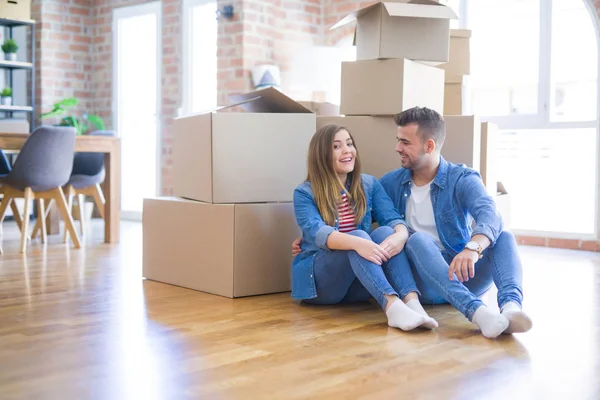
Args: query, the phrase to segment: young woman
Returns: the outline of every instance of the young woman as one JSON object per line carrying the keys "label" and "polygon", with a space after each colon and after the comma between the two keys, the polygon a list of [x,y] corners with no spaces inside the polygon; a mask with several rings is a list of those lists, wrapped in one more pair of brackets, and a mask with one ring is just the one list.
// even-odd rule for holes
{"label": "young woman", "polygon": [[[360,160],[352,136],[345,128],[329,124],[316,132],[309,145],[307,180],[295,189],[293,198],[296,220],[302,231],[301,251],[294,259],[292,269],[292,297],[312,304],[332,304],[361,301],[374,297],[386,313],[389,326],[408,331],[420,326],[431,329],[438,326],[437,322],[428,316],[418,300],[418,291],[403,247],[408,237],[408,232],[405,224],[381,185],[373,176],[360,173]],[[379,227],[372,232],[372,222],[377,222]]]}

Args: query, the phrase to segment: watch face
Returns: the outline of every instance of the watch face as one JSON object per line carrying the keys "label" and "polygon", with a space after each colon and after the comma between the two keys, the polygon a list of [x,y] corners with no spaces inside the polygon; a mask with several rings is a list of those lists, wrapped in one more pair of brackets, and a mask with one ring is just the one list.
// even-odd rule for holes
{"label": "watch face", "polygon": [[466,244],[466,247],[471,250],[477,250],[477,243],[471,242],[470,242]]}

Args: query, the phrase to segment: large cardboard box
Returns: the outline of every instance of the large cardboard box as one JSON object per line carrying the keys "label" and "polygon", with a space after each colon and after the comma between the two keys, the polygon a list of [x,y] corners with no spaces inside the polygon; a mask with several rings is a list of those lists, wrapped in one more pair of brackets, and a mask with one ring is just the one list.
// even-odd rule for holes
{"label": "large cardboard box", "polygon": [[354,138],[356,146],[360,159],[363,173],[372,175],[379,179],[388,172],[401,167],[401,161],[399,156],[395,151],[398,128],[392,116],[382,116],[378,117],[364,116],[338,116],[336,117],[317,117],[317,129],[329,124],[334,124],[342,126],[346,128]]}
{"label": "large cardboard box", "polygon": [[405,59],[391,59],[389,60],[367,60],[342,63],[340,113],[344,115],[393,115],[415,106],[429,107],[443,114],[444,100],[444,70],[431,66]]}
{"label": "large cardboard box", "polygon": [[211,204],[178,198],[144,198],[143,215],[143,276],[148,279],[232,298],[237,297],[290,291],[291,256],[290,245],[300,234],[291,203],[237,204]]}
{"label": "large cardboard box", "polygon": [[446,128],[446,138],[441,151],[442,156],[448,161],[459,164],[463,164],[478,171],[480,170],[481,147],[481,124],[478,117],[472,115],[468,116],[444,116]]}
{"label": "large cardboard box", "polygon": [[356,52],[356,60],[398,58],[434,62],[449,62],[450,20],[458,18],[451,8],[432,0],[394,0],[390,1],[380,1],[349,14],[330,29],[336,29],[356,20],[355,38]]}
{"label": "large cardboard box", "polygon": [[470,55],[470,45],[471,31],[464,29],[452,29],[450,32],[450,43],[449,62],[439,66],[446,71],[446,79],[447,79],[453,76],[459,76],[470,75],[470,64],[471,60]]}
{"label": "large cardboard box", "polygon": [[213,203],[292,202],[293,191],[297,184],[306,178],[308,145],[316,130],[316,115],[309,110],[272,87],[247,94],[232,97],[235,103],[248,112],[218,112],[225,107],[207,112],[174,119],[173,163],[174,195],[186,198]]}
{"label": "large cardboard box", "polygon": [[498,190],[498,182],[496,170],[497,168],[496,164],[499,139],[496,125],[488,122],[483,122],[481,125],[481,145],[480,168],[480,172],[484,184],[490,195],[495,196]]}
{"label": "large cardboard box", "polygon": [[0,18],[5,19],[23,21],[31,21],[31,0],[0,0]]}

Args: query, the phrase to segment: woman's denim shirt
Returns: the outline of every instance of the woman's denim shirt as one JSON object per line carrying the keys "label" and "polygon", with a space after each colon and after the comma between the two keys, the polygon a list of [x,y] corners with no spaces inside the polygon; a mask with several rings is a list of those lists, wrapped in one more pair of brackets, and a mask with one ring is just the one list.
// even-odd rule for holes
{"label": "woman's denim shirt", "polygon": [[[294,259],[292,265],[292,297],[298,299],[309,299],[317,296],[314,275],[314,258],[319,251],[330,251],[326,244],[329,235],[334,231],[338,231],[338,221],[337,217],[333,227],[326,224],[322,218],[316,205],[310,183],[305,181],[295,189],[293,199],[296,220],[302,232],[301,251]],[[361,174],[362,184],[367,202],[365,215],[358,225],[358,229],[371,234],[373,222],[377,222],[379,226],[388,226],[393,228],[399,224],[406,224],[393,204],[380,182],[373,175]]]}

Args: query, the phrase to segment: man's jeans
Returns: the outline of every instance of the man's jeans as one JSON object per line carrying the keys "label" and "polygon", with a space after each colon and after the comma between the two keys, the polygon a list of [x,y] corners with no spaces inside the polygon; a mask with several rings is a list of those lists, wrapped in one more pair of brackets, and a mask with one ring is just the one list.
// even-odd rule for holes
{"label": "man's jeans", "polygon": [[494,246],[486,248],[483,252],[483,257],[475,263],[475,276],[462,284],[455,276],[453,280],[448,279],[448,270],[452,259],[446,251],[440,249],[431,236],[422,232],[415,233],[410,236],[406,245],[406,251],[414,272],[415,279],[422,294],[421,299],[422,304],[439,304],[448,302],[467,317],[471,322],[475,311],[484,303],[479,299],[491,286],[493,282],[498,289],[498,304],[500,308],[507,302],[512,301],[521,305],[523,297],[522,290],[522,266],[518,253],[517,244],[513,234],[503,230]]}
{"label": "man's jeans", "polygon": [[[380,266],[365,259],[353,250],[321,250],[316,256],[314,263],[314,270],[317,293],[317,297],[303,301],[307,303],[318,304],[335,304],[343,302],[362,302],[374,297],[384,310],[387,303],[386,295],[398,295],[401,299],[411,292],[418,292],[411,268],[404,250]],[[395,232],[389,226],[382,226],[373,231],[371,235],[358,229],[347,234],[375,241],[378,245]]]}

